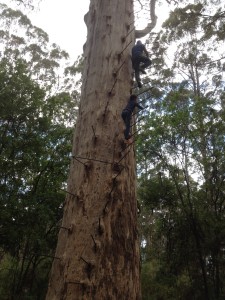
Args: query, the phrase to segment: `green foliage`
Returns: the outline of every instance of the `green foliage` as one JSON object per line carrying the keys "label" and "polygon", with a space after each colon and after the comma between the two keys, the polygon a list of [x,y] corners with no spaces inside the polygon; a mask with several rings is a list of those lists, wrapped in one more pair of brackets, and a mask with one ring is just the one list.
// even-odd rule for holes
{"label": "green foliage", "polygon": [[0,79],[0,206],[1,213],[0,222],[0,296],[1,300],[12,299],[44,299],[47,287],[49,271],[53,260],[57,237],[59,229],[65,195],[65,188],[70,159],[72,132],[78,110],[79,94],[77,90],[80,78],[80,60],[72,65],[73,72],[69,72],[70,67],[67,61],[69,55],[55,44],[49,45],[48,36],[43,30],[32,25],[29,19],[21,12],[10,9],[5,5],[0,6],[1,23],[0,40],[1,44]]}
{"label": "green foliage", "polygon": [[139,189],[138,194],[141,207],[140,221],[142,246],[142,285],[143,299],[221,299],[225,298],[224,281],[225,276],[223,268],[225,258],[223,249],[225,236],[224,231],[225,226],[224,217],[224,198],[225,188],[224,179],[225,169],[224,158],[225,144],[224,135],[225,129],[223,56],[224,42],[219,40],[219,29],[223,20],[224,13],[219,1],[211,5],[211,1],[201,1],[183,6],[185,1],[170,14],[169,18],[164,24],[164,29],[156,38],[158,48],[154,50],[157,55],[153,63],[158,64],[155,68],[155,76],[150,83],[154,86],[148,94],[149,116],[144,119],[137,150],[139,182]]}
{"label": "green foliage", "polygon": [[47,283],[47,279],[55,248],[58,225],[62,212],[62,205],[65,195],[61,190],[66,180],[68,170],[71,139],[71,129],[65,126],[66,117],[62,113],[66,104],[71,105],[71,98],[66,94],[60,94],[50,99],[45,99],[45,92],[31,78],[25,64],[21,61],[15,61],[13,65],[4,60],[0,61],[0,121],[1,125],[0,130],[1,141],[0,146],[1,157],[0,164],[0,188],[1,192],[0,203],[1,216],[0,223],[0,247],[3,253],[0,265],[0,276],[5,284],[1,286],[2,295],[6,295],[4,299],[17,295],[18,299],[26,299],[38,293],[43,300]]}
{"label": "green foliage", "polygon": [[167,28],[168,40],[171,41],[175,38],[175,39],[179,38],[179,39],[184,37],[187,33],[188,31],[188,34],[192,34],[196,32],[196,29],[199,25],[199,13],[200,15],[203,9],[203,5],[200,3],[196,4],[189,4],[183,8],[177,8],[172,12],[170,13],[170,17],[164,22],[163,26]]}
{"label": "green foliage", "polygon": [[[164,97],[159,100],[155,109],[154,97],[151,98],[149,118],[145,122],[145,128],[140,137],[140,143],[137,151],[140,161],[140,172],[139,195],[145,208],[140,221],[143,227],[142,238],[147,243],[143,248],[144,265],[157,260],[165,277],[160,272],[152,279],[142,279],[152,286],[156,286],[157,277],[163,278],[159,292],[149,287],[147,294],[164,299],[190,299],[191,294],[197,299],[205,299],[206,295],[211,299],[217,299],[218,295],[224,295],[223,287],[223,272],[220,266],[224,264],[225,258],[223,254],[224,226],[224,194],[225,190],[224,179],[225,166],[224,161],[225,142],[224,137],[224,112],[221,107],[215,108],[214,98],[196,97],[194,91],[188,90],[185,83],[171,85],[171,91],[165,91]],[[178,294],[178,287],[171,290],[166,278],[174,278],[173,283],[182,281],[184,277],[188,275],[188,286],[186,292],[182,288]],[[169,294],[161,294],[164,287]],[[152,214],[148,223],[146,214]]]}
{"label": "green foliage", "polygon": [[[77,76],[81,72],[79,67],[80,61],[74,63],[72,67],[70,67],[70,63],[68,63],[69,56],[67,52],[63,50],[57,45],[54,43],[50,45],[48,36],[46,32],[32,24],[28,17],[18,10],[14,10],[4,5],[0,5],[0,25],[1,23],[0,39],[1,47],[0,51],[1,57],[3,57],[12,64],[17,60],[22,60],[29,67],[29,71],[32,77],[39,85],[45,89],[46,93],[53,95],[60,92],[67,92],[71,94],[75,92],[78,87],[79,82]],[[74,72],[67,72],[69,68],[74,68]]]}

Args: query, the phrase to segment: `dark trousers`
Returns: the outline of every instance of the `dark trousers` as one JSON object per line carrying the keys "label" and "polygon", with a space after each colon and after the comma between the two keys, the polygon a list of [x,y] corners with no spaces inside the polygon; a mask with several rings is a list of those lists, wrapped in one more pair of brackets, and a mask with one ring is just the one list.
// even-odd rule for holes
{"label": "dark trousers", "polygon": [[126,127],[125,131],[124,132],[125,139],[128,140],[130,136],[130,128],[131,116],[131,112],[130,112],[127,110],[123,110],[121,115],[123,120]]}
{"label": "dark trousers", "polygon": [[143,55],[138,55],[140,56],[137,56],[133,58],[132,59],[132,65],[135,72],[135,78],[137,82],[140,82],[140,66],[141,64],[141,68],[144,69],[150,66],[151,64],[151,60],[147,57]]}

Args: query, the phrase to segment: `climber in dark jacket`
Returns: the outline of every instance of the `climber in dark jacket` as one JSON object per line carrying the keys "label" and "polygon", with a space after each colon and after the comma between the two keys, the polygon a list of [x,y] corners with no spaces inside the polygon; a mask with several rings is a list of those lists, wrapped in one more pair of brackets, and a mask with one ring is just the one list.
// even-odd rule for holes
{"label": "climber in dark jacket", "polygon": [[139,39],[136,43],[136,44],[132,49],[132,66],[135,72],[135,78],[137,82],[139,88],[143,87],[140,79],[140,72],[143,72],[141,73],[146,74],[145,69],[150,66],[152,62],[151,61],[149,58],[149,55],[145,47]]}
{"label": "climber in dark jacket", "polygon": [[124,109],[123,110],[121,115],[123,120],[126,127],[125,131],[124,132],[125,139],[127,143],[131,143],[130,128],[131,117],[133,112],[135,108],[136,107],[137,107],[142,110],[143,108],[142,106],[137,103],[137,96],[135,95],[131,95],[128,103]]}

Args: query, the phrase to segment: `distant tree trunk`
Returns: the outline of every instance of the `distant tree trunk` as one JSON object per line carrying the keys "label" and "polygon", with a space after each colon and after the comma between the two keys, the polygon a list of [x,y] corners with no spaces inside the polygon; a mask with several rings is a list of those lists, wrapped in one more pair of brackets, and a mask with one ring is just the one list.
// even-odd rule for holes
{"label": "distant tree trunk", "polygon": [[91,0],[89,12],[85,17],[88,30],[87,42],[84,48],[85,65],[83,75],[81,100],[73,144],[73,159],[71,165],[68,186],[68,192],[64,208],[62,227],[59,233],[57,248],[52,268],[47,296],[47,300],[62,299],[92,299],[101,300],[106,299],[129,300],[140,299],[139,268],[139,245],[137,227],[136,181],[134,152],[133,145],[122,151],[123,137],[123,123],[121,117],[121,112],[129,99],[132,80],[132,71],[130,55],[135,33],[134,26],[133,1],[129,0]]}

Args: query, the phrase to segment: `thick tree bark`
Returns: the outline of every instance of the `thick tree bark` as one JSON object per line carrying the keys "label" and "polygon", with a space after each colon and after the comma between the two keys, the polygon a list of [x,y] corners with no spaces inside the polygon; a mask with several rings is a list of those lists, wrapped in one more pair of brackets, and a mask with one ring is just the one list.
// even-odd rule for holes
{"label": "thick tree bark", "polygon": [[133,4],[131,0],[91,0],[89,12],[85,18],[88,29],[87,42],[84,49],[85,65],[84,69],[80,108],[73,143],[73,159],[71,165],[68,186],[68,193],[65,203],[62,227],[59,233],[57,248],[52,268],[47,296],[48,300],[61,299],[74,300],[78,299],[115,300],[140,299],[139,268],[139,245],[137,229],[137,212],[135,163],[133,145],[123,151],[123,123],[121,117],[121,112],[129,98],[132,79],[132,71],[130,55],[131,49],[134,43],[133,12]]}

